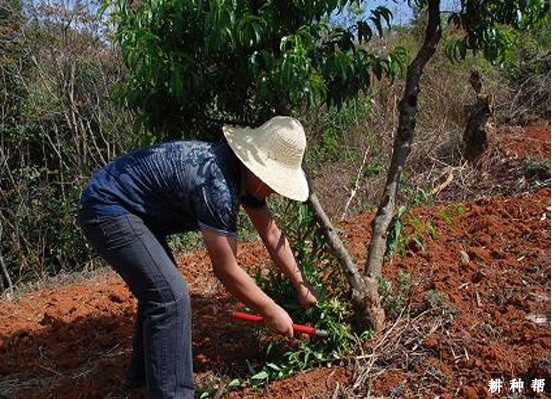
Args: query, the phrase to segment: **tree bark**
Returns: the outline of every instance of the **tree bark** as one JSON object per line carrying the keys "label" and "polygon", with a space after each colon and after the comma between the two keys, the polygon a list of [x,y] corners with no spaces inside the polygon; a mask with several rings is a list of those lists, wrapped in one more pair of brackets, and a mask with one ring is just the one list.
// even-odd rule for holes
{"label": "tree bark", "polygon": [[368,250],[368,256],[364,275],[361,274],[346,250],[331,224],[316,195],[312,189],[309,197],[308,204],[315,215],[332,253],[338,260],[344,270],[352,290],[351,300],[358,318],[362,324],[370,324],[375,332],[381,331],[385,323],[385,316],[381,303],[378,290],[378,282],[381,272],[386,245],[388,227],[393,217],[396,195],[401,174],[411,147],[415,127],[419,89],[419,81],[425,66],[434,53],[441,38],[440,11],[440,0],[429,0],[428,5],[428,22],[423,43],[413,62],[408,67],[403,97],[398,106],[399,112],[399,120],[392,158],[382,199],[375,218],[372,223],[372,235]]}
{"label": "tree bark", "polygon": [[362,275],[343,244],[319,201],[317,196],[312,189],[308,201],[309,207],[315,216],[324,236],[330,251],[336,258],[344,271],[351,288],[351,302],[355,311],[355,315],[357,323],[363,330],[371,326],[375,332],[381,331],[384,325],[385,316],[380,304],[378,293],[378,280]]}
{"label": "tree bark", "polygon": [[[2,272],[3,276],[6,280],[7,288],[10,292],[12,295],[13,293],[13,284],[6,264],[5,263],[3,255],[0,250],[0,268]],[[0,214],[0,243],[3,235],[3,223]],[[2,276],[0,276],[0,284],[1,290],[2,292],[6,289],[2,280]]]}
{"label": "tree bark", "polygon": [[428,20],[423,43],[415,58],[407,69],[406,83],[402,98],[398,106],[399,114],[399,120],[390,167],[388,171],[386,185],[377,213],[372,223],[372,237],[368,249],[368,256],[365,270],[365,274],[370,278],[376,279],[380,276],[385,252],[388,228],[394,213],[396,196],[401,175],[412,144],[416,120],[418,94],[419,94],[419,81],[425,66],[434,53],[441,38],[440,11],[440,0],[429,0],[428,5]]}
{"label": "tree bark", "polygon": [[344,271],[350,286],[353,290],[362,288],[362,276],[339,237],[318,199],[316,193],[311,189],[308,201],[308,205],[315,217],[324,235],[326,243],[328,246],[330,251],[337,259]]}
{"label": "tree bark", "polygon": [[463,136],[463,140],[465,145],[463,153],[464,158],[469,162],[477,166],[482,166],[485,162],[485,156],[494,139],[496,127],[496,119],[494,113],[495,105],[495,100],[493,95],[489,94],[480,74],[477,70],[473,70],[470,76],[469,81],[476,94],[476,102],[469,109],[469,116],[467,125]]}

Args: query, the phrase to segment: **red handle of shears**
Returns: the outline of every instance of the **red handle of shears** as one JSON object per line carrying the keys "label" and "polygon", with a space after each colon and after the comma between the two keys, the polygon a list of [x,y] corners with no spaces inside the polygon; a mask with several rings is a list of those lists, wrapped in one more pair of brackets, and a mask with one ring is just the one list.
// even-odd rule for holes
{"label": "red handle of shears", "polygon": [[[293,324],[293,331],[297,332],[310,335],[314,335],[325,336],[326,332],[321,330],[317,330],[313,327],[304,325],[297,324]],[[237,319],[253,322],[263,322],[263,317],[255,315],[245,313],[237,312],[233,312],[232,316]]]}

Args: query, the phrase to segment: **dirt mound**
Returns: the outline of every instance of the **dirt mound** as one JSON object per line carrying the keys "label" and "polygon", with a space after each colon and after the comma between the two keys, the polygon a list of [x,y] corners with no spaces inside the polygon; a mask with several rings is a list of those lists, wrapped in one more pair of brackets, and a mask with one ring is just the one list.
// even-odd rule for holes
{"label": "dirt mound", "polygon": [[[466,397],[542,397],[546,393],[535,393],[531,386],[534,381],[545,380],[544,392],[550,391],[550,188],[508,197],[482,198],[460,204],[453,203],[412,210],[410,215],[423,223],[405,227],[405,256],[396,257],[384,267],[384,277],[398,287],[400,274],[409,276],[407,307],[398,310],[389,323],[388,334],[372,355],[359,356],[351,361],[359,367],[372,359],[363,389],[378,397]],[[32,293],[16,301],[2,301],[0,307],[0,398],[105,398],[146,397],[140,392],[127,393],[122,389],[120,377],[128,359],[135,302],[120,279],[111,273],[85,282]],[[247,359],[263,357],[255,334],[229,319],[234,304],[211,273],[207,254],[202,252],[177,259],[189,283],[194,307],[194,359],[198,382],[207,381],[213,370],[221,372],[247,370]],[[352,367],[322,368],[269,385],[263,392],[236,391],[225,394],[224,398],[327,398],[354,379]],[[550,159],[550,127],[533,130],[514,130],[504,133],[503,146],[510,156]],[[344,237],[353,255],[362,263],[370,228],[371,216],[365,213],[343,224]],[[241,263],[246,267],[268,261],[260,244],[243,244],[240,254]],[[500,394],[489,391],[491,379],[504,381]],[[510,380],[523,380],[524,386],[519,392],[510,390]],[[377,337],[366,349],[378,345]]]}
{"label": "dirt mound", "polygon": [[500,146],[507,157],[526,157],[546,160],[550,159],[550,126],[533,126],[529,128],[513,127],[504,127],[498,131]]}

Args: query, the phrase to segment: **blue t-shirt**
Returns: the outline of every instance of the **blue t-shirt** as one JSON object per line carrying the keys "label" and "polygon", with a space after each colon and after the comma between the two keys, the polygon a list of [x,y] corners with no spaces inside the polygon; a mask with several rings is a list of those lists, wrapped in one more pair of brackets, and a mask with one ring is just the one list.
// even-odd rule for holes
{"label": "blue t-shirt", "polygon": [[226,143],[209,143],[197,141],[176,141],[140,149],[115,159],[95,174],[82,195],[79,206],[82,214],[97,216],[118,216],[131,213],[140,217],[157,232],[166,234],[196,230],[201,227],[214,230],[222,234],[231,235],[236,233],[237,216],[240,203],[241,163]]}

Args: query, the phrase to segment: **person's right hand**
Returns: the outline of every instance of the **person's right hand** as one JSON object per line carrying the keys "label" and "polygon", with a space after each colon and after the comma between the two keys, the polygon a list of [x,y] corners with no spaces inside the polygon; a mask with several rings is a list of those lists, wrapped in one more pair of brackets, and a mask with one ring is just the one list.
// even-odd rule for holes
{"label": "person's right hand", "polygon": [[293,321],[285,310],[278,305],[274,304],[266,314],[264,314],[264,321],[265,325],[275,332],[279,334],[283,335],[289,338],[293,338],[294,333],[293,328]]}

